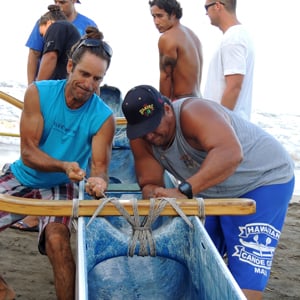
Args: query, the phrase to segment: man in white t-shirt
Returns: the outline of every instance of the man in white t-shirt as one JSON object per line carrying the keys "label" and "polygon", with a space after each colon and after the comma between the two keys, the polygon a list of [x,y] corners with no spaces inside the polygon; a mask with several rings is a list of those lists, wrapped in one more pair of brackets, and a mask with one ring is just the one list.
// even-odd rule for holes
{"label": "man in white t-shirt", "polygon": [[228,0],[212,2],[210,0],[206,0],[205,8],[212,25],[217,26],[223,33],[223,37],[220,45],[213,57],[209,66],[206,83],[203,96],[207,99],[213,100],[234,111],[245,119],[250,120],[251,115],[252,103],[253,72],[254,68],[254,49],[251,38],[243,25],[238,20],[236,14],[236,0]]}

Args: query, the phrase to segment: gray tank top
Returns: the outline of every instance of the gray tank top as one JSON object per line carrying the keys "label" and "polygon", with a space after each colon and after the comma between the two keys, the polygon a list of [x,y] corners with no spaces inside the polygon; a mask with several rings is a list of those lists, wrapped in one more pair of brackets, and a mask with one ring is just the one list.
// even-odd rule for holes
{"label": "gray tank top", "polygon": [[[198,196],[209,198],[218,198],[239,197],[252,190],[260,186],[285,183],[292,179],[294,172],[294,164],[289,154],[275,138],[254,124],[246,121],[228,109],[221,107],[225,113],[229,115],[234,130],[242,146],[244,158],[234,174],[221,183],[201,192]],[[191,147],[185,139],[181,131],[180,116],[181,105],[187,98],[174,101],[173,104],[176,120],[176,135],[172,144],[168,149],[164,150],[159,147],[152,146],[155,157],[164,167],[168,171],[181,181],[188,179],[198,171],[207,154],[205,151],[200,151]]]}

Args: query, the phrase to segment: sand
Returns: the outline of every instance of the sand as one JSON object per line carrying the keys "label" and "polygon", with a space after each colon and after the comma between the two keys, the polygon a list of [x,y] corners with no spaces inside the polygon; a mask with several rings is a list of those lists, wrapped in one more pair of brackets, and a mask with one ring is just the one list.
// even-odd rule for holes
{"label": "sand", "polygon": [[[17,295],[16,299],[29,300],[52,300],[56,299],[53,281],[52,269],[46,256],[40,255],[37,249],[37,233],[22,232],[12,229],[8,229],[1,233],[0,246],[0,271],[9,284],[13,287]],[[268,286],[265,292],[264,299],[276,300],[289,299],[300,299],[300,200],[300,196],[296,196],[290,204],[288,213],[285,224],[275,256]],[[72,238],[72,242],[74,253],[76,252],[76,238],[74,233]]]}

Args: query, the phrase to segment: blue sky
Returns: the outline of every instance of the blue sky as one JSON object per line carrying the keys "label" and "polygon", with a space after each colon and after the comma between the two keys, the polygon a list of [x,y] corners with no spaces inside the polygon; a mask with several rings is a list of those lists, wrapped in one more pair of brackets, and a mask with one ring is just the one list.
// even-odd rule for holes
{"label": "blue sky", "polygon": [[[254,84],[253,103],[254,109],[265,110],[269,112],[288,112],[300,114],[300,110],[296,107],[300,100],[299,81],[300,60],[299,55],[300,47],[296,41],[299,35],[297,22],[300,5],[300,0],[291,0],[286,2],[275,0],[238,0],[238,18],[248,29],[252,35],[256,50],[256,64]],[[148,0],[132,0],[128,1],[116,0],[81,0],[82,4],[76,5],[78,11],[92,18],[104,34],[105,40],[109,42],[114,50],[112,63],[104,82],[119,87],[124,95],[131,86],[144,83],[158,86],[158,59],[157,42],[159,34],[154,26],[149,10]],[[38,17],[47,11],[47,7],[53,1],[39,0],[6,1],[2,4],[0,14],[0,31],[2,40],[1,57],[0,80],[14,80],[26,84],[26,64],[28,51],[25,44],[28,35]],[[222,34],[219,30],[211,25],[203,7],[205,0],[180,0],[183,10],[183,17],[181,22],[195,31],[202,42],[204,53],[204,63],[202,91],[205,83],[207,67],[212,53],[217,46]]]}

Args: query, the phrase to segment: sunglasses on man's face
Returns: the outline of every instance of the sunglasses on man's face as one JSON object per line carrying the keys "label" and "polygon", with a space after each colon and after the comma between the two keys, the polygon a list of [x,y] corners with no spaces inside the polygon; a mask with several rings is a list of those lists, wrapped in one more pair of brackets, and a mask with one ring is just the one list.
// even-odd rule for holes
{"label": "sunglasses on man's face", "polygon": [[215,5],[215,4],[220,3],[220,4],[225,6],[225,3],[218,1],[217,2],[213,2],[205,5],[204,7],[206,11],[207,12],[208,12],[208,8]]}
{"label": "sunglasses on man's face", "polygon": [[113,53],[112,48],[105,42],[101,40],[95,39],[86,39],[82,40],[75,50],[74,52],[84,46],[87,47],[92,48],[96,47],[100,47],[101,46],[105,52],[108,57],[111,58]]}

